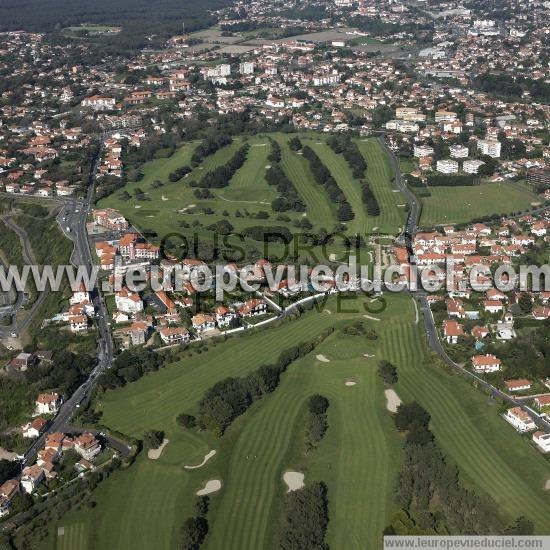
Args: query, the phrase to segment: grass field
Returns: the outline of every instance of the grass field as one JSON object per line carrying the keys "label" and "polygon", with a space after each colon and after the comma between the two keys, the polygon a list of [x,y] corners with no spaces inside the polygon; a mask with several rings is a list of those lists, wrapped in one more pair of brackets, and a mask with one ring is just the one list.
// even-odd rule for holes
{"label": "grass field", "polygon": [[422,198],[423,208],[420,222],[421,226],[429,226],[448,223],[465,223],[477,218],[487,217],[493,214],[505,214],[530,208],[532,204],[540,202],[540,198],[530,191],[525,185],[508,183],[491,183],[478,186],[452,187],[429,187],[431,196]]}
{"label": "grass field", "polygon": [[[285,486],[281,478],[286,468],[305,472],[305,482],[321,479],[328,484],[330,518],[328,540],[332,548],[381,548],[381,534],[395,510],[392,493],[400,461],[400,441],[385,405],[382,385],[376,373],[377,362],[384,357],[398,365],[400,380],[395,389],[403,400],[419,400],[432,416],[432,430],[447,456],[459,466],[462,481],[491,496],[508,520],[524,514],[535,522],[537,533],[550,531],[550,495],[542,489],[548,474],[548,462],[498,416],[497,407],[488,405],[486,396],[460,378],[426,361],[420,325],[415,324],[412,300],[404,295],[388,298],[388,309],[379,315],[384,322],[367,321],[380,335],[376,342],[335,332],[310,355],[291,365],[275,393],[258,402],[218,440],[206,434],[182,431],[174,420],[180,412],[192,412],[205,389],[228,375],[241,375],[274,358],[279,350],[318,334],[323,328],[361,318],[359,313],[337,313],[334,298],[326,306],[332,313],[306,313],[300,320],[212,347],[208,352],[181,360],[120,390],[106,394],[99,404],[107,426],[139,438],[147,428],[163,429],[170,441],[159,460],[151,461],[142,453],[133,467],[115,475],[93,494],[98,505],[92,510],[70,512],[58,525],[71,526],[86,519],[95,538],[93,544],[84,542],[76,548],[109,547],[120,549],[172,548],[177,545],[178,527],[190,513],[194,493],[209,479],[222,479],[222,490],[211,497],[210,530],[204,548],[274,548],[273,536]],[[303,455],[304,403],[313,392],[329,397],[329,428],[317,451]],[[182,465],[198,463],[211,448],[218,452],[202,469],[188,471]],[[323,353],[331,362],[319,362],[314,355]],[[349,379],[358,382],[353,387],[343,385]],[[344,310],[361,303],[344,303]]]}

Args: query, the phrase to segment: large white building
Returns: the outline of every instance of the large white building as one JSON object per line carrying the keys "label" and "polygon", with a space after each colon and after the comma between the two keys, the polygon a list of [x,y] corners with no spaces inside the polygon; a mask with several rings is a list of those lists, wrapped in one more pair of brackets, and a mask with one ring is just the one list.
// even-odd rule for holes
{"label": "large white building", "polygon": [[445,174],[449,174],[458,173],[459,166],[457,161],[449,159],[437,160],[436,167],[437,171]]}
{"label": "large white building", "polygon": [[450,152],[450,156],[453,158],[467,158],[469,154],[469,150],[468,147],[460,145],[451,145],[449,148]]}
{"label": "large white building", "polygon": [[463,170],[465,173],[472,174],[477,174],[480,167],[485,164],[484,162],[476,159],[472,160],[467,160],[463,162]]}
{"label": "large white building", "polygon": [[425,145],[415,145],[414,148],[414,157],[419,158],[432,156],[434,153],[434,151],[433,147]]}
{"label": "large white building", "polygon": [[509,409],[504,416],[505,420],[515,427],[518,432],[522,433],[530,431],[537,428],[535,423],[529,414],[519,407],[514,407]]}
{"label": "large white building", "polygon": [[501,143],[497,140],[485,139],[487,140],[478,140],[477,145],[477,149],[481,151],[482,154],[487,155],[493,158],[499,158],[501,153]]}
{"label": "large white building", "polygon": [[127,288],[123,288],[123,289],[115,294],[115,303],[118,310],[127,313],[134,314],[144,310],[143,302],[140,297],[139,294],[130,292]]}
{"label": "large white building", "polygon": [[239,66],[239,70],[240,74],[245,74],[243,75],[252,74],[254,71],[254,63],[252,62],[241,62]]}

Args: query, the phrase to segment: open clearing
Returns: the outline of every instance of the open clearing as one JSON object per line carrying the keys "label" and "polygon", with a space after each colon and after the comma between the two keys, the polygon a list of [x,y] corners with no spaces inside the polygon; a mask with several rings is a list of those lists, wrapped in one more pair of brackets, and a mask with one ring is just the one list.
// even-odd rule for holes
{"label": "open clearing", "polygon": [[430,226],[438,224],[455,223],[465,223],[477,218],[487,217],[493,214],[503,214],[515,212],[530,208],[532,202],[537,200],[537,196],[524,185],[509,183],[490,183],[477,186],[437,187],[429,187],[431,196],[422,198],[423,207],[420,222],[422,226]]}

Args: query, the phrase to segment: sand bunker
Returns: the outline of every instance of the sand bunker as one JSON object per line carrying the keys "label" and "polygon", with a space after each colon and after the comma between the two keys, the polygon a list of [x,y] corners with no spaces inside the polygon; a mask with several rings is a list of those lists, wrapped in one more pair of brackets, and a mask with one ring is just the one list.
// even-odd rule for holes
{"label": "sand bunker", "polygon": [[371,316],[366,314],[363,315],[364,318],[376,321],[380,321],[380,319],[376,317]]}
{"label": "sand bunker", "polygon": [[369,358],[374,358],[375,356],[374,354],[370,354],[367,353],[363,354],[364,357]]}
{"label": "sand bunker", "polygon": [[321,354],[317,354],[319,355],[316,355],[316,359],[319,361],[326,363],[330,362],[330,359],[329,359],[325,356]]}
{"label": "sand bunker", "polygon": [[300,472],[290,471],[286,471],[283,475],[283,479],[286,484],[288,488],[287,492],[298,490],[304,487],[304,474]]}
{"label": "sand bunker", "polygon": [[327,309],[324,309],[323,312],[329,314],[329,315],[332,314],[331,310]]}
{"label": "sand bunker", "polygon": [[187,469],[196,469],[200,468],[206,464],[209,459],[213,457],[216,453],[216,450],[211,450],[211,451],[207,453],[204,457],[203,461],[200,464],[196,465],[185,465],[184,468]]}
{"label": "sand bunker", "polygon": [[163,201],[168,201],[169,199],[163,195],[161,197],[162,202]]}
{"label": "sand bunker", "polygon": [[158,448],[154,449],[149,449],[148,452],[148,458],[152,460],[156,460],[159,459],[165,447],[169,442],[169,440],[170,439],[164,438],[162,443]]}
{"label": "sand bunker", "polygon": [[141,207],[141,205],[135,205],[134,208],[136,209],[140,209]]}
{"label": "sand bunker", "polygon": [[386,406],[387,410],[393,413],[397,412],[397,407],[401,404],[401,400],[397,394],[393,389],[386,389],[385,392],[386,402],[387,400]]}
{"label": "sand bunker", "polygon": [[345,382],[345,386],[352,387],[350,386],[354,386],[358,383],[352,380],[348,380],[346,381]]}
{"label": "sand bunker", "polygon": [[198,496],[202,496],[210,494],[216,492],[220,490],[222,485],[221,480],[215,479],[206,482],[204,488],[196,492],[197,497]]}
{"label": "sand bunker", "polygon": [[550,489],[550,478],[546,481],[544,489],[547,491],[549,491]]}

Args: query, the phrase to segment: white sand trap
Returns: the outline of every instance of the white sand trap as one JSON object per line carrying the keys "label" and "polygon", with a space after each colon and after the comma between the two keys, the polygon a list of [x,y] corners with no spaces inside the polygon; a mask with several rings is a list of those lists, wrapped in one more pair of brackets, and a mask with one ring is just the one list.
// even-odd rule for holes
{"label": "white sand trap", "polygon": [[329,315],[332,314],[331,310],[327,309],[324,309],[323,312],[329,314]]}
{"label": "white sand trap", "polygon": [[547,478],[544,488],[547,492],[548,491],[550,490],[550,477],[548,480]]}
{"label": "white sand trap", "polygon": [[531,202],[531,206],[535,206],[533,207],[539,206],[543,203],[540,202]]}
{"label": "white sand trap", "polygon": [[329,359],[325,356],[321,354],[317,354],[319,355],[316,355],[316,359],[319,361],[326,363],[330,362],[330,359]]}
{"label": "white sand trap", "polygon": [[304,487],[304,474],[300,472],[290,471],[286,471],[283,475],[283,479],[286,484],[288,488],[287,493],[298,490]]}
{"label": "white sand trap", "polygon": [[380,321],[380,319],[376,317],[371,316],[366,314],[363,315],[364,318],[376,321]]}
{"label": "white sand trap", "polygon": [[202,496],[210,494],[216,492],[220,490],[222,485],[221,480],[216,479],[207,481],[203,489],[201,489],[195,493],[198,496]]}
{"label": "white sand trap", "polygon": [[387,400],[386,407],[391,413],[396,413],[398,407],[401,403],[401,400],[397,394],[394,389],[386,389],[385,392],[386,402]]}
{"label": "white sand trap", "polygon": [[350,386],[354,386],[358,383],[352,380],[348,380],[346,381],[345,382],[345,386],[352,387]]}
{"label": "white sand trap", "polygon": [[196,469],[200,468],[206,464],[210,458],[211,458],[216,454],[216,450],[212,450],[206,454],[203,459],[201,463],[197,465],[185,465],[184,468],[187,469]]}
{"label": "white sand trap", "polygon": [[375,227],[371,230],[375,231],[379,229],[379,227],[377,226]]}
{"label": "white sand trap", "polygon": [[256,147],[264,147],[268,144],[266,143],[261,143],[259,144],[254,144],[251,146]]}
{"label": "white sand trap", "polygon": [[375,356],[374,354],[370,354],[367,353],[363,354],[364,357],[369,358],[374,358]]}
{"label": "white sand trap", "polygon": [[271,168],[271,165],[265,165],[265,169],[267,170]]}
{"label": "white sand trap", "polygon": [[161,197],[162,202],[163,201],[168,201],[169,199],[163,195]]}
{"label": "white sand trap", "polygon": [[169,442],[169,439],[165,438],[164,438],[162,443],[158,448],[154,449],[149,449],[148,452],[148,458],[152,460],[156,460],[159,459],[164,449]]}
{"label": "white sand trap", "polygon": [[141,205],[135,205],[134,208],[136,209],[140,209],[141,207]]}

